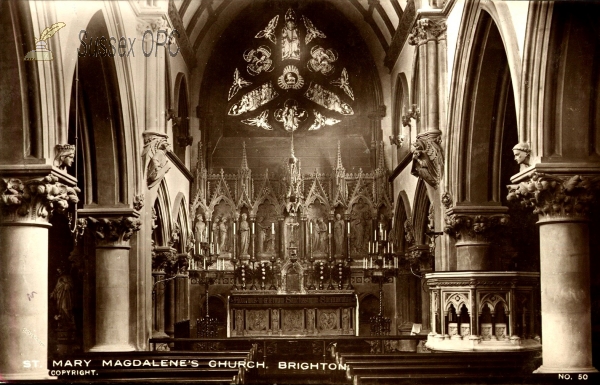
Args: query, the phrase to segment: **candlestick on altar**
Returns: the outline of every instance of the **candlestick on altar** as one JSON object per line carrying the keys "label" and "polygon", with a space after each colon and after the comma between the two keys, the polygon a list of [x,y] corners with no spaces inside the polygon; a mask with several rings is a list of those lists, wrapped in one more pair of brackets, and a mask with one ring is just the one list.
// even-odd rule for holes
{"label": "candlestick on altar", "polygon": [[350,222],[348,222],[347,225],[347,233],[350,234]]}
{"label": "candlestick on altar", "polygon": [[332,227],[331,222],[328,223],[329,227],[328,225],[328,231],[330,235],[332,232]]}
{"label": "candlestick on altar", "polygon": [[273,223],[271,223],[271,234],[274,235],[275,233],[275,224]]}
{"label": "candlestick on altar", "polygon": [[313,234],[313,224],[311,221],[309,224],[310,234]]}

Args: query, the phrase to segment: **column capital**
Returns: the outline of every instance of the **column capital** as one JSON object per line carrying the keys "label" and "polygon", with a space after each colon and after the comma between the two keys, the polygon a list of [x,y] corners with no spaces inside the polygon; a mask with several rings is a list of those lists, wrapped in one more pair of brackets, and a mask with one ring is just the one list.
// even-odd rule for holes
{"label": "column capital", "polygon": [[414,245],[409,247],[405,255],[405,259],[408,264],[419,271],[424,272],[429,272],[433,271],[433,267],[434,265],[433,260],[433,256],[431,253],[430,245]]}
{"label": "column capital", "polygon": [[36,177],[28,179],[22,178],[1,178],[0,181],[0,221],[4,223],[40,223],[47,224],[51,215],[55,212],[63,212],[68,208],[70,204],[76,204],[79,200],[76,194],[81,191],[76,187],[71,187],[58,181],[60,178],[52,173],[43,177]]}
{"label": "column capital", "polygon": [[136,28],[139,33],[143,35],[145,31],[150,31],[156,33],[160,29],[164,30],[168,28],[168,24],[166,20],[160,15],[149,15],[143,16],[138,17],[137,22]]}
{"label": "column capital", "polygon": [[[96,215],[87,217],[88,226],[95,238],[97,247],[129,247],[129,241],[133,234],[141,228],[141,221],[139,218],[139,213],[130,209],[125,209],[112,212],[96,213]],[[80,213],[84,215],[88,213],[80,209]]]}
{"label": "column capital", "polygon": [[579,175],[557,175],[534,171],[520,179],[520,183],[508,185],[508,192],[507,200],[512,201],[520,201],[523,206],[533,208],[533,213],[539,215],[540,221],[547,220],[587,220],[594,197],[600,186],[600,176],[594,175],[589,176]]}
{"label": "column capital", "polygon": [[446,34],[446,20],[444,19],[423,18],[416,21],[416,23],[408,37],[408,44],[419,46],[426,43],[431,40],[435,40],[444,39]]}
{"label": "column capital", "polygon": [[502,206],[455,206],[446,211],[445,226],[444,232],[464,242],[487,242],[490,235],[500,227],[505,226],[509,223],[509,215],[506,214],[509,208]]}
{"label": "column capital", "polygon": [[152,252],[152,268],[153,272],[165,274],[172,274],[174,269],[176,273],[176,268],[178,260],[177,250],[171,247],[165,246],[160,246],[154,248]]}
{"label": "column capital", "polygon": [[444,160],[441,137],[441,131],[437,130],[432,130],[418,134],[415,141],[412,144],[413,163],[412,167],[411,174],[419,178],[421,178],[431,186],[437,188],[440,180],[442,176]]}

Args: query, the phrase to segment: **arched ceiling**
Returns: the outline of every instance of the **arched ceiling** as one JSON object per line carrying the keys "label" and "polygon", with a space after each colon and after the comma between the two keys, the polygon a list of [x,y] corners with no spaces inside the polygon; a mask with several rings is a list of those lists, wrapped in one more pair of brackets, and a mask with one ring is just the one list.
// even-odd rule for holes
{"label": "arched ceiling", "polygon": [[[211,27],[232,2],[237,0],[175,0],[174,2],[185,28],[186,33],[192,44],[193,48],[197,49]],[[360,12],[364,19],[370,26],[377,37],[383,49],[387,51],[391,43],[403,13],[403,8],[400,4],[407,1],[392,0],[347,0],[346,2]],[[337,7],[345,5],[342,3],[336,2]],[[240,0],[246,2],[246,0]]]}
{"label": "arched ceiling", "polygon": [[[378,47],[370,46],[371,52],[383,52],[388,69],[392,66],[408,33],[408,25],[412,24],[415,14],[413,0],[325,0],[335,5],[343,13],[347,15],[353,14],[357,29],[365,29],[364,25],[356,25],[357,21],[368,25],[369,33],[375,37]],[[181,39],[187,47],[183,48],[184,54],[188,51],[188,60],[192,52],[195,56],[206,43],[206,39],[212,39],[215,35],[214,30],[225,19],[230,19],[247,6],[253,0],[170,0],[170,17],[185,30],[185,35]],[[302,3],[316,2],[318,0],[289,0],[290,6]],[[220,35],[217,30],[216,36]]]}

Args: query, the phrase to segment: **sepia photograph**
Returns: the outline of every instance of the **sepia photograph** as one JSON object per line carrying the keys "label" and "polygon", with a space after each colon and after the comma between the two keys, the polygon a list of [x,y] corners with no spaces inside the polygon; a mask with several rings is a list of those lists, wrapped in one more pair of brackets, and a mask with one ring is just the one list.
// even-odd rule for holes
{"label": "sepia photograph", "polygon": [[598,383],[600,363],[600,0],[0,0],[0,28],[7,33],[0,64],[0,383],[81,384],[147,383],[249,385],[541,384]]}

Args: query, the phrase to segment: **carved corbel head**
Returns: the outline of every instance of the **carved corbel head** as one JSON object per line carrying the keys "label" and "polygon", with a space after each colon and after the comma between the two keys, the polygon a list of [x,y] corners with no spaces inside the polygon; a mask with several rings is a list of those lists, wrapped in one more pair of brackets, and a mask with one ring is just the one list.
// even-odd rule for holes
{"label": "carved corbel head", "polygon": [[529,164],[531,151],[530,147],[528,143],[519,143],[512,148],[514,156],[515,161],[520,165],[521,170],[531,165]]}
{"label": "carved corbel head", "polygon": [[71,167],[74,161],[75,151],[75,145],[67,144],[59,144],[55,146],[56,150],[56,155],[54,161],[54,166],[55,166],[62,170],[66,170],[67,167]]}

